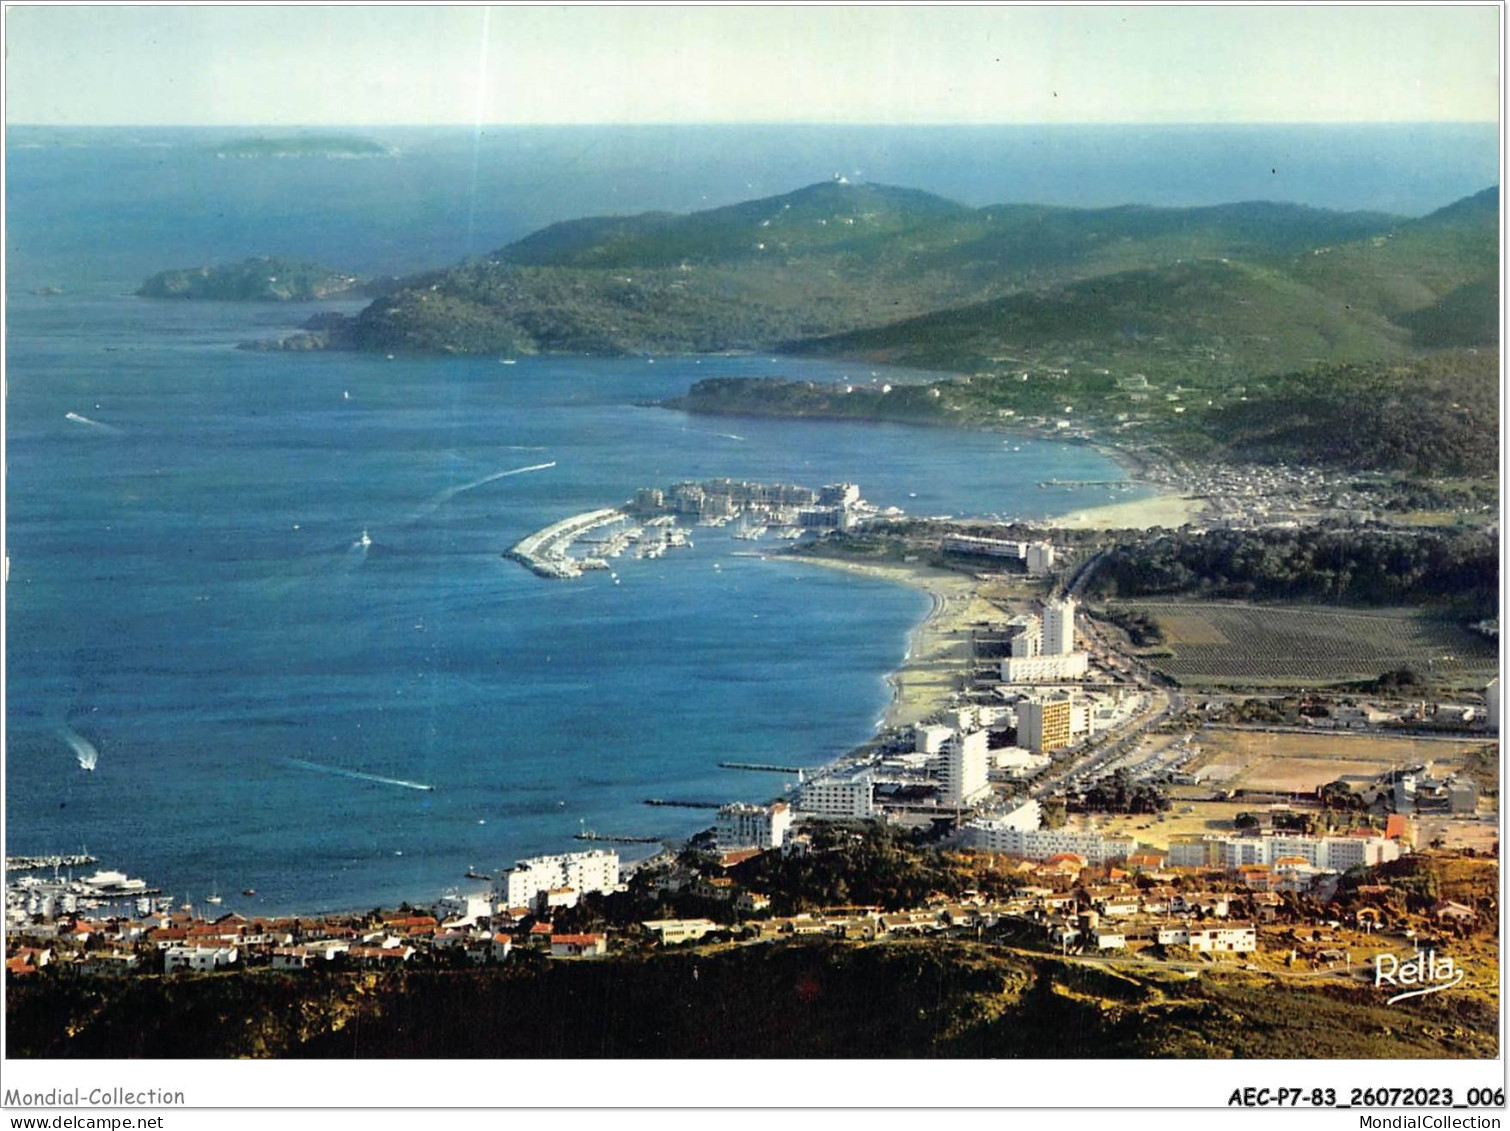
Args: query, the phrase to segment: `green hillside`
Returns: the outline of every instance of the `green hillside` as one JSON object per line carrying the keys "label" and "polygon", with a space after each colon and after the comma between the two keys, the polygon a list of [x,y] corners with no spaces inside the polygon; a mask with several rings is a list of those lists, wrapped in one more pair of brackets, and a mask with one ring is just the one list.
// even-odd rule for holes
{"label": "green hillside", "polygon": [[1050,291],[1022,294],[796,346],[797,352],[865,357],[869,360],[966,371],[1017,366],[1099,367],[1202,385],[1221,385],[1253,373],[1280,372],[1321,362],[1389,358],[1404,352],[1408,334],[1376,314],[1356,309],[1266,267],[1222,259],[1178,263],[1095,278]]}
{"label": "green hillside", "polygon": [[689,264],[678,268],[593,270],[553,267],[525,267],[493,260],[473,262],[418,279],[373,303],[352,322],[342,340],[350,347],[391,351],[475,353],[521,353],[551,351],[613,355],[771,349],[772,344],[871,325],[978,296],[980,292],[951,279],[879,280],[861,289],[836,273],[777,263],[749,267]]}
{"label": "green hillside", "polygon": [[[1375,213],[1341,213],[1284,204],[1254,203],[1183,209],[1132,207],[1088,210],[1007,205],[975,210],[914,189],[830,181],[778,196],[685,215],[661,213],[583,219],[552,225],[482,259],[416,278],[364,314],[339,343],[359,348],[473,352],[555,350],[619,353],[774,348],[785,342],[875,328],[924,314],[1126,272],[1170,267],[1196,259],[1226,259],[1261,266],[1324,242],[1344,242],[1393,230],[1402,221]],[[1313,358],[1352,356],[1352,340],[1381,333],[1365,316],[1322,318],[1318,341],[1298,343],[1285,356]],[[923,351],[927,364],[953,364]]]}
{"label": "green hillside", "polygon": [[778,379],[713,377],[696,382],[685,396],[666,403],[671,407],[706,414],[880,420],[933,425],[982,426],[1059,419],[1110,437],[1127,432],[1144,448],[1155,443],[1181,455],[1260,462],[1282,460],[1415,477],[1477,477],[1493,491],[1499,456],[1499,350],[1455,350],[1390,362],[1365,362],[1321,365],[1206,389],[1170,383],[1131,383],[1106,371],[1082,367],[1069,371],[995,372],[922,384],[850,386]]}
{"label": "green hillside", "polygon": [[553,225],[497,252],[496,258],[523,265],[610,268],[658,267],[782,258],[862,247],[889,236],[936,227],[972,214],[968,208],[918,190],[834,181],[814,185],[783,195],[681,216],[657,213],[625,218],[596,218]]}
{"label": "green hillside", "polygon": [[1413,331],[1413,344],[1422,347],[1471,346],[1493,346],[1499,341],[1500,293],[1498,275],[1493,274],[1466,284],[1450,292],[1431,305],[1396,317],[1393,321]]}
{"label": "green hillside", "polygon": [[[1394,319],[1427,309],[1461,288],[1499,278],[1499,195],[1497,186],[1461,200],[1423,218],[1401,224],[1391,232],[1341,244],[1322,245],[1293,258],[1283,266],[1292,276],[1353,306],[1374,310]],[[1478,344],[1470,341],[1434,341],[1423,344]]]}
{"label": "green hillside", "polygon": [[1410,474],[1484,475],[1497,456],[1498,389],[1468,347],[1498,356],[1498,188],[1488,189],[1416,220],[1256,201],[1211,207],[1071,209],[1022,204],[973,209],[916,190],[830,181],[778,196],[695,213],[590,218],[552,225],[484,258],[402,281],[355,317],[285,341],[280,348],[337,348],[503,355],[547,351],[609,355],[767,351],[862,359],[961,374],[936,386],[846,391],[790,383],[710,382],[678,403],[694,410],[978,424],[1027,421],[1163,440],[1186,454],[1301,459]]}
{"label": "green hillside", "polygon": [[1499,354],[1497,350],[1446,352],[1399,365],[1373,364],[1329,366],[1266,379],[1250,389],[1244,401],[1231,400],[1202,414],[1188,424],[1240,459],[1301,459],[1310,462],[1432,476],[1497,476],[1499,457]]}

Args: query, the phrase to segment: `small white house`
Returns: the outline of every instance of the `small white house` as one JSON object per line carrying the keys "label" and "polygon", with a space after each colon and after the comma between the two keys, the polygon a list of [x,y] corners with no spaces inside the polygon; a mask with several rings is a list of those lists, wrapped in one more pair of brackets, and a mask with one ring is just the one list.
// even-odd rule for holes
{"label": "small white house", "polygon": [[233,965],[238,959],[237,947],[217,947],[173,946],[165,952],[165,974],[186,970],[197,972],[207,972]]}

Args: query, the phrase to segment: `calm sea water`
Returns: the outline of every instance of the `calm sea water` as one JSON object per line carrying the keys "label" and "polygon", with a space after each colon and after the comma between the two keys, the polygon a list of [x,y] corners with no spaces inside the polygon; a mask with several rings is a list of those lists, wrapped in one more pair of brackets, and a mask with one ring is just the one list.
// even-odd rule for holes
{"label": "calm sea water", "polygon": [[[868,737],[926,600],[914,591],[735,553],[749,544],[698,529],[695,549],[567,583],[544,582],[499,555],[523,534],[559,517],[623,500],[638,485],[717,475],[810,483],[857,479],[871,501],[925,514],[1057,513],[1108,500],[1105,490],[1041,491],[1038,479],[1112,479],[1117,469],[1084,447],[887,426],[700,418],[638,406],[715,373],[869,380],[869,370],[840,364],[747,358],[496,361],[238,353],[234,342],[279,331],[307,310],[142,301],[125,293],[151,270],[263,252],[293,253],[360,270],[410,270],[503,242],[560,215],[737,199],[761,158],[759,191],[780,191],[819,177],[820,130],[783,145],[772,131],[685,132],[527,131],[486,139],[474,192],[456,188],[474,153],[459,134],[411,134],[399,161],[222,162],[203,154],[201,134],[12,135],[10,158],[7,448],[6,851],[90,851],[177,894],[199,898],[217,886],[241,910],[323,909],[425,898],[523,854],[570,848],[579,829],[622,835],[681,835],[707,824],[707,813],[643,807],[646,796],[719,800],[770,796],[781,781],[717,768],[721,759],[816,765]],[[1023,173],[966,130],[935,139],[850,132],[844,161],[862,149],[879,177],[969,199],[1011,199]],[[1413,167],[1447,199],[1489,183],[1471,159],[1431,165],[1424,155]],[[1060,133],[1046,149],[1045,170],[1089,168],[1087,140]],[[1030,195],[1071,201],[1090,190],[1070,177]],[[1428,152],[1478,152],[1449,131]],[[80,769],[77,741],[98,750],[95,772]],[[428,792],[346,775],[352,772],[436,787]]]}
{"label": "calm sea water", "polygon": [[[696,530],[694,549],[653,561],[620,560],[618,586],[604,573],[563,584],[541,580],[499,555],[523,534],[565,515],[623,500],[637,485],[721,475],[812,484],[856,478],[873,501],[922,513],[1043,512],[1105,500],[1105,491],[1040,491],[1040,477],[1103,479],[1118,472],[1097,453],[1071,446],[895,427],[701,418],[635,405],[680,392],[704,372],[869,377],[852,367],[749,358],[497,361],[249,354],[229,348],[272,315],[256,307],[167,305],[122,296],[17,298],[12,305],[8,468],[8,850],[79,848],[188,894],[256,888],[258,907],[329,907],[422,897],[521,854],[569,847],[580,828],[621,835],[687,833],[707,822],[707,813],[643,807],[643,798],[755,799],[780,789],[780,780],[716,768],[721,759],[814,765],[864,740],[888,699],[883,674],[897,665],[927,602],[915,591],[743,555],[726,531]],[[341,769],[436,786],[431,793],[339,775]],[[99,749],[96,771],[80,770],[70,733]],[[496,473],[548,463],[555,467],[496,478]]]}

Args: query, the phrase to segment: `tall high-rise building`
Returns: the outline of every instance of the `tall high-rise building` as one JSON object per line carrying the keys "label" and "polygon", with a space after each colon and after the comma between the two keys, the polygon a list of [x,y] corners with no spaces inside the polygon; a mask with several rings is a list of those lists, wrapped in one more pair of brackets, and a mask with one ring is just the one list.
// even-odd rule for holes
{"label": "tall high-rise building", "polygon": [[1012,657],[1022,659],[1036,657],[1042,653],[1042,623],[1040,618],[1034,615],[1018,616],[1008,622],[1008,627],[1014,630],[1010,645]]}
{"label": "tall high-rise building", "polygon": [[972,804],[988,792],[989,753],[987,731],[981,730],[965,734],[955,734],[945,745],[940,758],[940,799],[943,804],[956,807]]}
{"label": "tall high-rise building", "polygon": [[1048,602],[1043,617],[1043,655],[1065,655],[1074,651],[1074,618],[1076,606],[1075,600],[1068,597],[1062,600]]}
{"label": "tall high-rise building", "polygon": [[1068,694],[1050,697],[1037,697],[1024,700],[1017,705],[1018,743],[1035,753],[1044,753],[1067,746],[1071,741],[1072,701]]}

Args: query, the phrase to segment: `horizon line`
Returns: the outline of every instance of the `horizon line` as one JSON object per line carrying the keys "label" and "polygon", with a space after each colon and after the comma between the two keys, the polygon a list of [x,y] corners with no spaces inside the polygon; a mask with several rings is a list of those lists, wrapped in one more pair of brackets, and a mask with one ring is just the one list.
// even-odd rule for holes
{"label": "horizon line", "polygon": [[175,129],[338,129],[433,128],[440,129],[553,128],[775,127],[874,128],[904,129],[1025,127],[1030,128],[1072,127],[1211,128],[1217,127],[1452,126],[1500,126],[1499,119],[1451,119],[1224,120],[1114,121],[963,121],[947,120],[899,122],[756,119],[744,120],[568,121],[429,122],[384,122],[380,123],[314,122],[283,123],[259,122],[4,122],[5,128],[100,129],[154,128]]}

